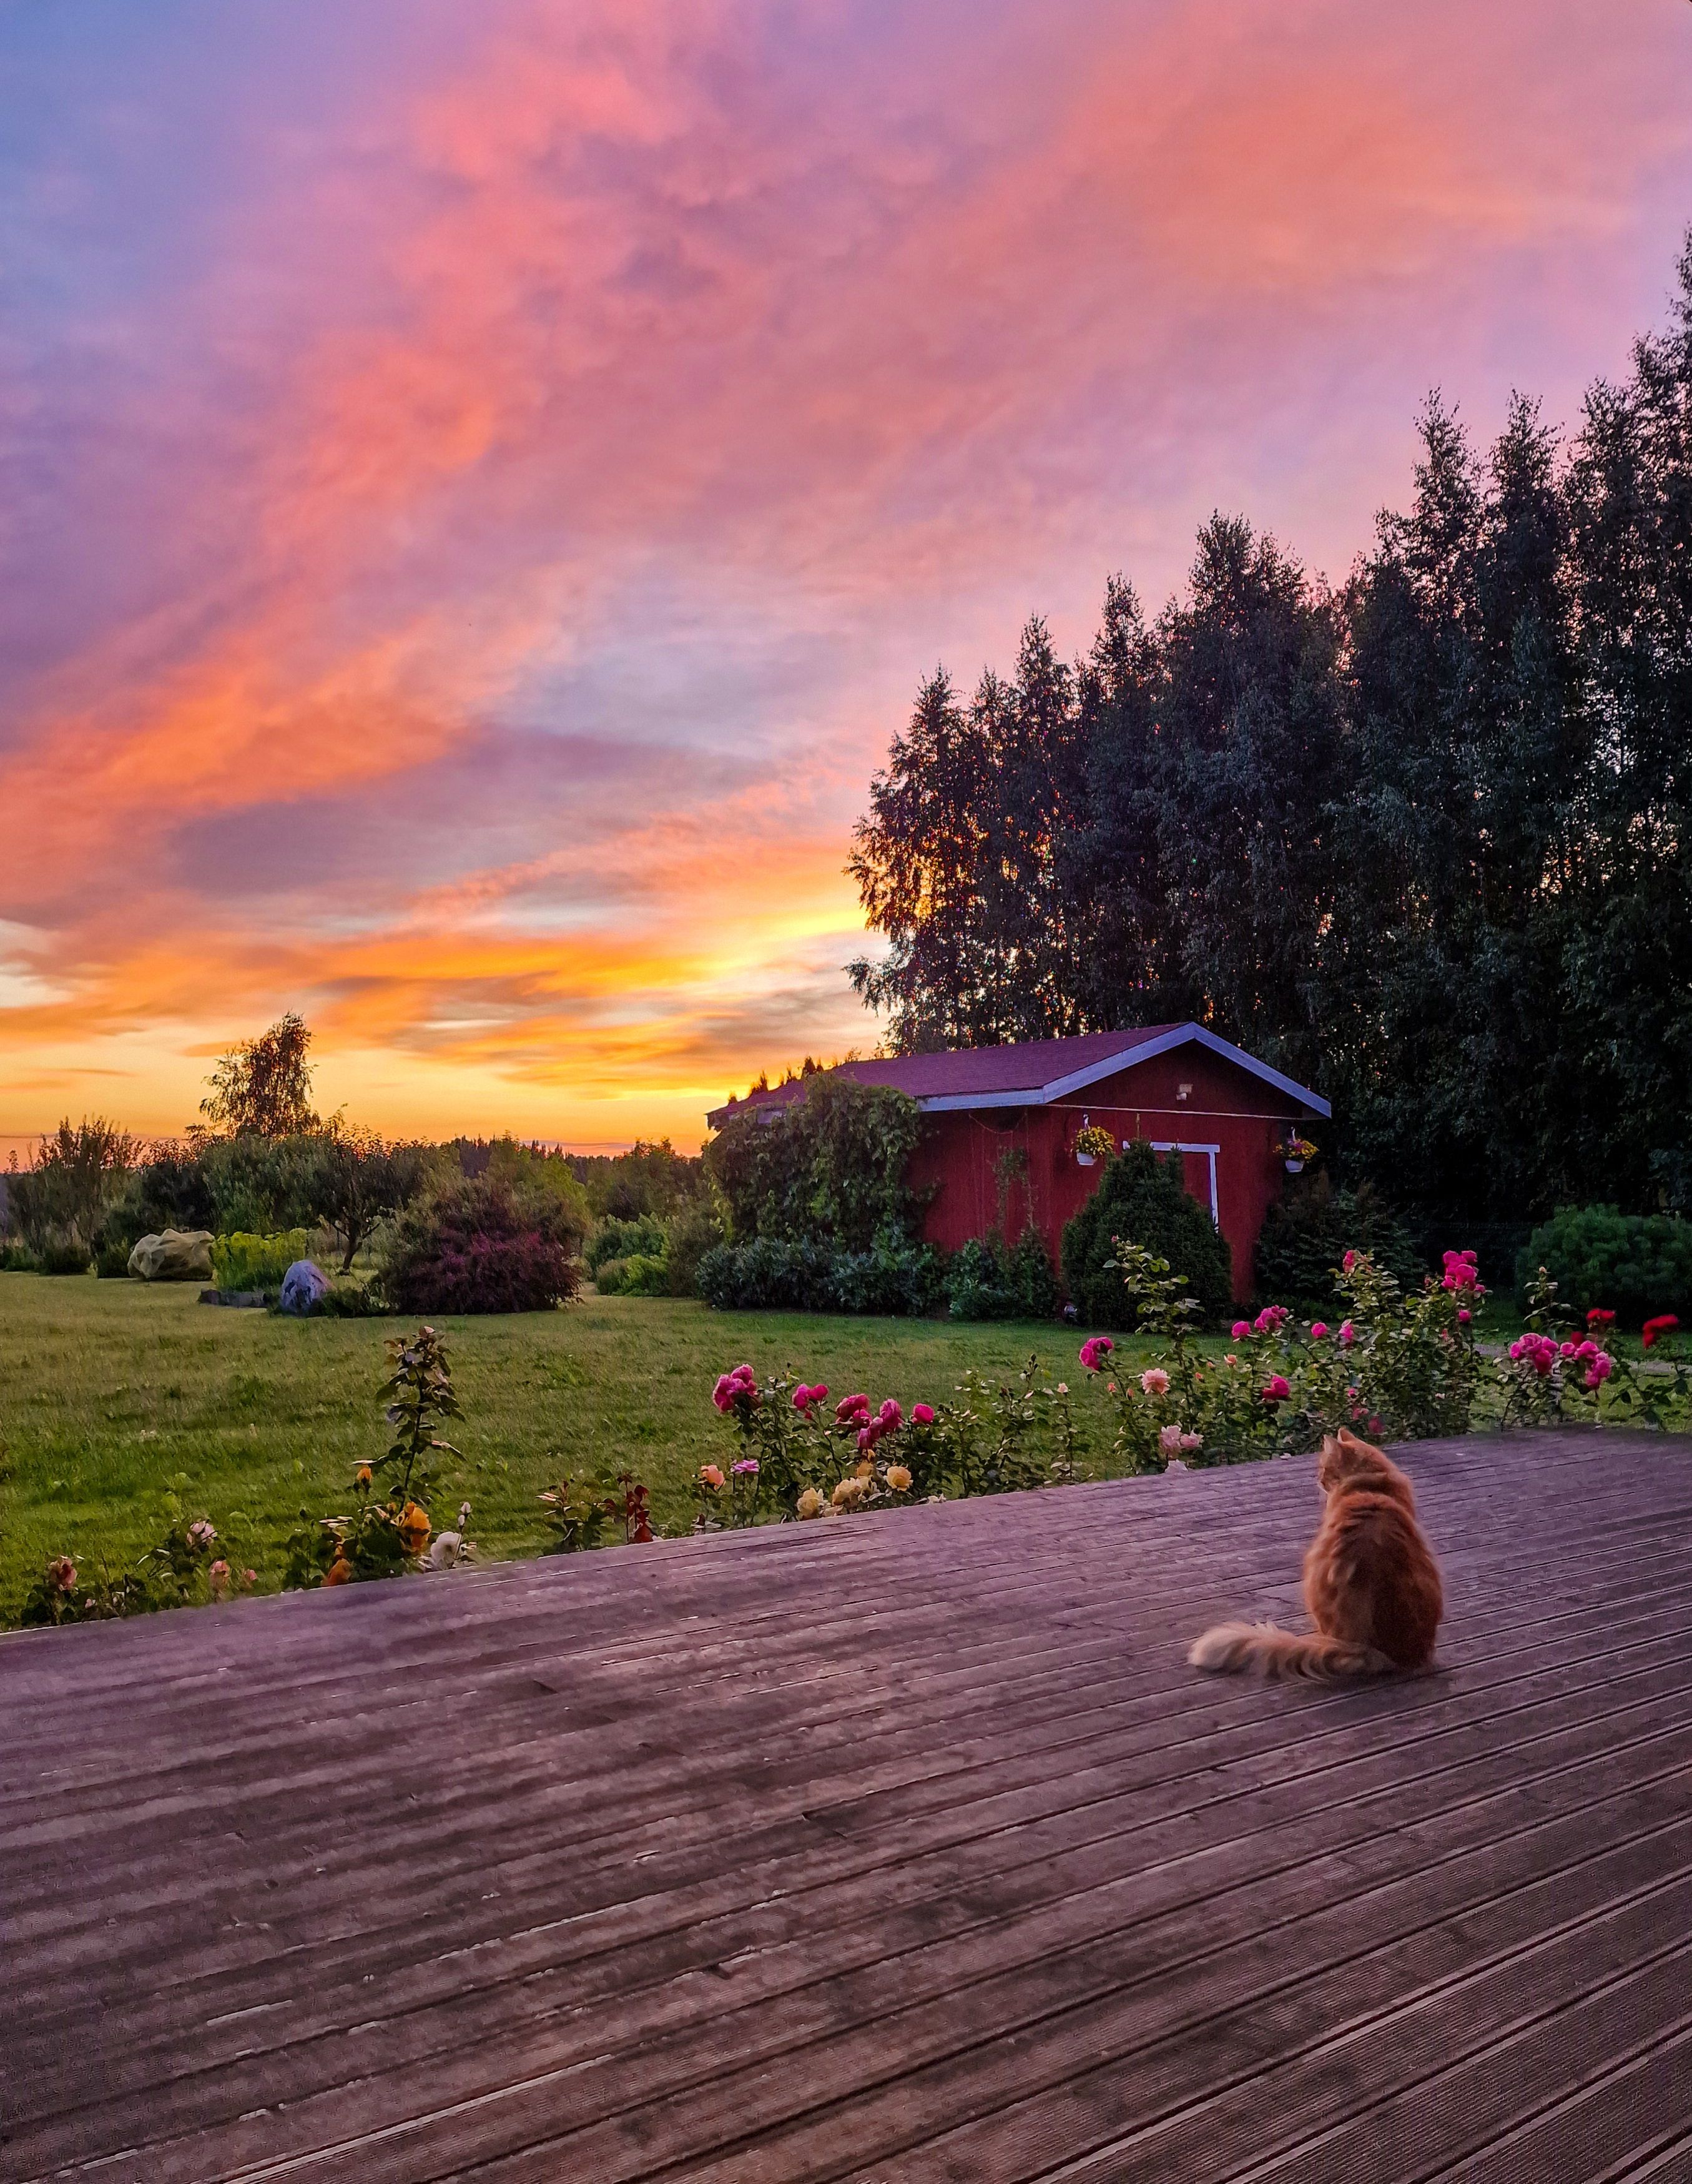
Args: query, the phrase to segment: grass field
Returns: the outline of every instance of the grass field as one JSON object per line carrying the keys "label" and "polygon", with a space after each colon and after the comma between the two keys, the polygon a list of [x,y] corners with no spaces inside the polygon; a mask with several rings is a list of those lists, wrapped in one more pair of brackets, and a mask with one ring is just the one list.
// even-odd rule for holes
{"label": "grass field", "polygon": [[[303,1505],[314,1517],[343,1505],[353,1467],[387,1446],[377,1396],[392,1321],[286,1320],[262,1312],[202,1308],[195,1287],[0,1273],[0,1625],[14,1621],[23,1591],[50,1554],[132,1558],[164,1529],[163,1497],[174,1485],[192,1518],[207,1514],[224,1535],[231,1560],[256,1566],[263,1590],[279,1586],[284,1543]],[[732,1438],[708,1399],[717,1373],[746,1359],[762,1373],[787,1365],[836,1390],[936,1401],[949,1396],[965,1368],[1014,1371],[1033,1350],[1074,1384],[1077,1334],[1059,1326],[714,1314],[698,1303],[593,1296],[559,1313],[442,1321],[465,1417],[451,1437],[464,1453],[447,1484],[473,1505],[470,1532],[485,1556],[537,1552],[544,1540],[537,1494],[564,1472],[605,1465],[634,1470],[652,1489],[654,1514],[663,1529],[684,1529],[693,1509],[688,1484],[699,1463],[723,1454]],[[1102,1470],[1110,1435],[1106,1404],[1077,1390],[1094,1468]]]}

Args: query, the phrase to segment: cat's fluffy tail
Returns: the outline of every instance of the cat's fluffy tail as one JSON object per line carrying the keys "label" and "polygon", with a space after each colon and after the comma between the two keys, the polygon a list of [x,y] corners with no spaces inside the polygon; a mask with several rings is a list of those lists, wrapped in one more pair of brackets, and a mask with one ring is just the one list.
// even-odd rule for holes
{"label": "cat's fluffy tail", "polygon": [[1195,1641],[1187,1657],[1191,1666],[1222,1674],[1257,1670],[1270,1679],[1298,1678],[1325,1681],[1391,1673],[1394,1663],[1375,1648],[1316,1634],[1302,1635],[1288,1632],[1272,1624],[1231,1622],[1211,1629]]}

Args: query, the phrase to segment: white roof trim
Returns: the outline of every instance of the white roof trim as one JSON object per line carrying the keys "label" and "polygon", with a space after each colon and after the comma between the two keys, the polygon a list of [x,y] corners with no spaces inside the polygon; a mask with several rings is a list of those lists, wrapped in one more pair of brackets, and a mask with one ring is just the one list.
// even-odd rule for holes
{"label": "white roof trim", "polygon": [[1199,1028],[1194,1024],[1175,1027],[1156,1038],[1142,1043],[1047,1084],[1039,1097],[1046,1103],[1081,1089],[1188,1042]]}
{"label": "white roof trim", "polygon": [[[993,1108],[1024,1108],[1047,1105],[1187,1044],[1196,1042],[1325,1118],[1331,1117],[1331,1104],[1312,1091],[1197,1023],[1188,1022],[1044,1084],[1002,1091],[916,1096],[916,1104],[923,1112],[964,1112]],[[715,1125],[715,1116],[749,1105],[749,1099],[715,1111],[706,1118]],[[778,1103],[771,1102],[763,1108],[769,1115],[779,1111]]]}
{"label": "white roof trim", "polygon": [[1004,1107],[1026,1108],[1047,1103],[1049,1088],[1028,1087],[1005,1092],[938,1095],[916,1095],[916,1104],[924,1112],[932,1112]]}
{"label": "white roof trim", "polygon": [[1322,1118],[1331,1118],[1331,1105],[1314,1092],[1198,1024],[1183,1027],[1188,1034],[1218,1055],[1238,1064],[1263,1081],[1312,1108]]}
{"label": "white roof trim", "polygon": [[1199,1025],[1189,1022],[1038,1087],[987,1094],[932,1095],[917,1099],[921,1111],[932,1112],[984,1108],[1047,1105],[1186,1044],[1195,1041],[1327,1119],[1331,1115],[1331,1105],[1319,1095]]}

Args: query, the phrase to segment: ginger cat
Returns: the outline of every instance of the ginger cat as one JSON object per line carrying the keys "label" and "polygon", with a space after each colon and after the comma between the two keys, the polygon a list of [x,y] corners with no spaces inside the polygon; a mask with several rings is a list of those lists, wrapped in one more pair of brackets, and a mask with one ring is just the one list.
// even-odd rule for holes
{"label": "ginger cat", "polygon": [[1382,1451],[1344,1429],[1324,1439],[1316,1477],[1327,1501],[1323,1518],[1304,1562],[1304,1596],[1316,1634],[1297,1635],[1266,1624],[1228,1623],[1207,1630],[1192,1646],[1188,1658],[1194,1667],[1224,1673],[1258,1669],[1270,1677],[1300,1677],[1325,1680],[1424,1669],[1431,1659],[1444,1603],[1439,1566],[1416,1519],[1411,1480]]}

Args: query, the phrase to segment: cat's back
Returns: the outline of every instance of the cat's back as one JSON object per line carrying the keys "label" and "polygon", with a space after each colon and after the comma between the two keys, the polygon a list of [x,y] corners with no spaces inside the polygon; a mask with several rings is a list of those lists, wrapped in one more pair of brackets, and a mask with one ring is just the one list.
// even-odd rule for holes
{"label": "cat's back", "polygon": [[1401,1668],[1422,1666],[1431,1657],[1444,1607],[1443,1587],[1436,1560],[1411,1509],[1399,1493],[1372,1488],[1333,1496],[1311,1552],[1323,1563],[1328,1584],[1340,1581],[1366,1595],[1372,1642]]}

